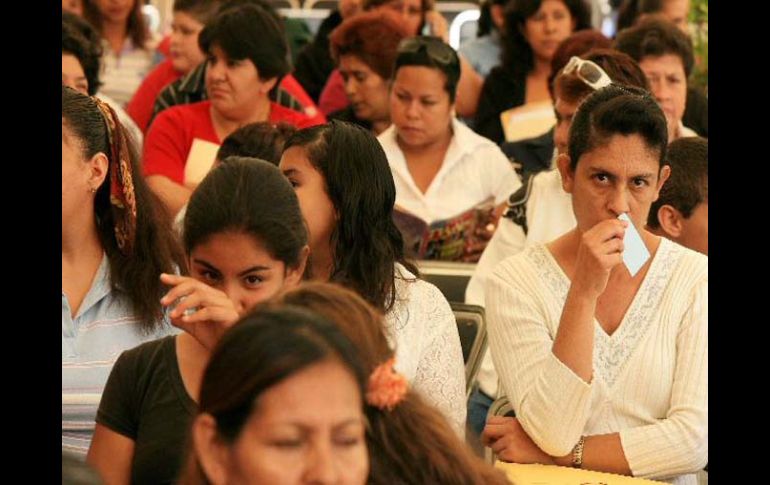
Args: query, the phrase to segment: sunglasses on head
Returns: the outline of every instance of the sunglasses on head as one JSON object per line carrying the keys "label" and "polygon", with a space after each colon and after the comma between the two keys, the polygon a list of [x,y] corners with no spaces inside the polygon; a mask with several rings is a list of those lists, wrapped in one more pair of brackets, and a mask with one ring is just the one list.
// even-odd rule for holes
{"label": "sunglasses on head", "polygon": [[612,80],[600,66],[589,60],[584,60],[574,55],[565,66],[562,71],[563,74],[570,74],[574,72],[578,78],[594,90],[598,90],[612,84]]}
{"label": "sunglasses on head", "polygon": [[446,66],[456,63],[456,55],[454,49],[440,40],[435,38],[425,37],[411,37],[401,41],[398,47],[397,53],[418,53],[423,49],[433,61]]}

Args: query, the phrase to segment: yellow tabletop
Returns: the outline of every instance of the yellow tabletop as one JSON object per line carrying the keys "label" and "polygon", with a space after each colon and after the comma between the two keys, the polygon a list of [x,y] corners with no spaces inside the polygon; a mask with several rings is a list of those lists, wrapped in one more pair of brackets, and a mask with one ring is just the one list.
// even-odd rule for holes
{"label": "yellow tabletop", "polygon": [[557,466],[533,464],[517,464],[498,462],[494,465],[505,472],[509,480],[515,485],[645,485],[663,484],[663,482],[612,474],[600,472]]}

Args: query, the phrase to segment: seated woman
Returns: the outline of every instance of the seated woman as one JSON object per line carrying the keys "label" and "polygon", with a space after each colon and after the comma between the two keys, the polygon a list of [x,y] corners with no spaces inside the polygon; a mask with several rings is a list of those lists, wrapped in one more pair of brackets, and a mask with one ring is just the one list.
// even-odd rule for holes
{"label": "seated woman", "polygon": [[[510,196],[506,212],[500,220],[498,227],[475,268],[466,290],[465,302],[485,306],[485,290],[490,276],[502,261],[535,243],[545,243],[565,233],[576,225],[570,195],[563,190],[561,174],[556,168],[532,175],[521,188]],[[562,65],[553,65],[557,73],[553,81],[554,110],[558,120],[553,135],[552,146],[557,147],[548,163],[555,165],[559,154],[566,154],[568,150],[568,136],[574,115],[580,103],[598,88],[599,84],[589,84],[578,69],[589,71],[595,69],[599,79],[605,78],[605,82],[612,82],[646,89],[648,85],[644,74],[634,60],[628,56],[613,49],[600,48],[581,53],[580,62],[575,61],[567,62],[568,56]],[[478,391],[470,397],[469,411],[474,430],[480,434],[485,424],[488,409],[498,394],[498,378],[488,351],[480,369]],[[577,33],[573,37],[584,35]]]}
{"label": "seated woman", "polygon": [[[169,84],[160,90],[155,99],[149,124],[163,111],[173,106],[195,103],[208,99],[205,80],[208,62],[201,62],[187,73]],[[318,110],[314,102],[290,72],[280,78],[275,89],[269,92],[270,100],[281,106],[305,115],[316,123],[324,123],[327,119]],[[288,39],[287,49],[291,49],[294,42],[299,39],[292,34],[302,34],[302,29],[293,29],[292,24],[298,23],[304,27],[303,20],[283,18],[267,0],[213,0],[218,4],[217,16],[232,8],[238,8],[244,5],[252,5],[263,9],[280,27],[284,36]],[[258,28],[259,24],[253,27]]]}
{"label": "seated woman", "polygon": [[673,141],[680,137],[698,136],[695,132],[682,123],[687,97],[687,82],[694,65],[694,57],[691,39],[671,22],[655,17],[648,17],[631,28],[621,31],[616,38],[615,45],[616,49],[627,54],[637,61],[647,77],[650,85],[650,89],[661,106],[668,122],[669,140]]}
{"label": "seated woman", "polygon": [[[421,35],[429,30],[429,35],[437,36],[448,41],[448,25],[446,20],[441,14],[434,10],[434,0],[363,0],[361,6],[364,11],[373,11],[388,12],[396,16],[409,36]],[[328,77],[319,98],[319,107],[321,111],[328,115],[343,109],[349,104],[345,91],[345,83],[338,69],[334,69]]]}
{"label": "seated woman", "polygon": [[[209,100],[170,108],[162,112],[152,124],[145,142],[143,169],[149,185],[163,201],[171,214],[175,214],[184,204],[198,181],[185,181],[185,171],[194,141],[200,146],[219,145],[224,138],[244,124],[263,121],[274,123],[282,121],[301,127],[313,124],[312,120],[300,113],[271,102],[268,95],[278,81],[290,68],[286,57],[287,49],[283,32],[275,19],[262,8],[252,5],[243,5],[223,12],[204,28],[199,37],[201,49],[208,54],[208,67],[206,71],[206,83]],[[194,163],[213,164],[213,152],[192,152]]]}
{"label": "seated woman", "polygon": [[303,273],[308,252],[306,231],[297,199],[290,185],[273,164],[252,158],[230,159],[210,172],[191,197],[184,223],[184,244],[192,277],[161,274],[159,280],[172,288],[159,302],[169,308],[172,323],[190,332],[149,342],[121,354],[110,375],[99,406],[96,430],[87,459],[108,483],[170,483],[175,480],[183,462],[183,452],[189,426],[195,414],[204,369],[210,357],[210,349],[199,342],[199,332],[219,326],[229,327],[256,304],[299,282]]}
{"label": "seated woman", "polygon": [[121,107],[125,106],[153,65],[156,41],[150,32],[141,10],[143,3],[139,0],[130,0],[118,2],[107,0],[83,0],[83,11],[85,19],[96,28],[103,39],[104,51],[104,70],[102,77],[104,84],[102,91],[117,102]]}
{"label": "seated woman", "polygon": [[370,467],[365,436],[367,424],[364,412],[367,375],[356,348],[333,323],[318,315],[297,307],[287,306],[278,309],[261,308],[245,317],[225,333],[212,355],[201,380],[199,413],[191,422],[188,460],[178,485],[228,484],[296,484],[300,483],[366,485]]}
{"label": "seated woman", "polygon": [[474,121],[474,128],[477,133],[499,144],[506,140],[501,120],[502,113],[513,108],[527,104],[549,102],[548,81],[551,60],[560,43],[573,32],[591,27],[589,9],[585,0],[518,0],[509,4],[505,15],[502,62],[490,72],[484,81]]}
{"label": "seated woman", "polygon": [[[450,46],[435,38],[417,37],[405,40],[399,48],[391,87],[390,109],[393,125],[378,137],[387,156],[396,186],[396,205],[402,210],[418,217],[429,224],[435,221],[453,217],[488,201],[493,201],[497,208],[494,221],[502,213],[505,199],[522,184],[509,161],[495,144],[475,133],[456,119],[453,114],[457,83],[460,75],[460,66],[457,54]],[[464,256],[469,259],[477,259],[486,242],[482,241]]]}
{"label": "seated woman", "polygon": [[385,316],[387,335],[397,354],[397,368],[426,400],[440,410],[460,435],[464,432],[466,412],[464,363],[455,318],[447,301],[436,287],[417,278],[417,269],[405,259],[403,239],[393,220],[396,191],[384,152],[371,132],[347,123],[334,121],[328,124],[301,130],[287,140],[279,167],[295,188],[310,234],[309,276],[315,280],[336,282],[354,290]]}
{"label": "seated woman", "polygon": [[174,0],[173,7],[173,17],[171,28],[169,58],[154,67],[144,79],[126,106],[126,110],[144,133],[147,129],[151,118],[156,97],[165,86],[188,73],[194,68],[206,60],[206,56],[201,50],[198,44],[198,35],[205,25],[216,13],[220,2],[216,0]]}
{"label": "seated woman", "polygon": [[293,75],[309,96],[310,96],[316,103],[327,80],[334,69],[335,65],[330,53],[329,37],[332,31],[338,27],[342,22],[357,13],[361,7],[361,0],[340,0],[337,5],[320,24],[312,41],[302,48],[297,55],[294,65]]}
{"label": "seated woman", "polygon": [[697,484],[694,474],[708,462],[708,257],[644,230],[650,207],[670,173],[666,159],[667,131],[665,115],[650,94],[637,88],[611,85],[591,94],[580,106],[570,128],[568,154],[559,155],[558,164],[565,190],[571,194],[577,227],[546,245],[536,244],[502,262],[490,278],[486,298],[491,352],[504,389],[516,413],[516,418],[491,417],[483,433],[484,442],[503,460],[525,463],[553,463],[621,474],[665,479],[677,484]]}
{"label": "seated woman", "polygon": [[382,315],[355,293],[337,285],[326,283],[305,283],[281,296],[275,304],[279,307],[287,305],[305,308],[327,318],[339,326],[356,347],[363,359],[364,368],[369,377],[366,397],[367,435],[371,467],[369,483],[376,484],[505,484],[509,483],[503,474],[476,457],[463,441],[459,439],[441,413],[427,404],[425,400],[407,386],[404,377],[393,370],[394,356],[385,335]]}
{"label": "seated woman", "polygon": [[81,18],[65,10],[62,14],[62,83],[84,94],[98,97],[102,101],[108,104],[115,112],[124,128],[128,133],[138,152],[141,153],[143,145],[143,134],[126,111],[116,102],[98,90],[102,85],[100,78],[101,66],[101,59],[103,51],[99,35],[90,24]]}
{"label": "seated woman", "polygon": [[119,352],[167,334],[171,331],[159,301],[164,290],[157,276],[161,272],[172,273],[186,266],[183,254],[157,200],[152,194],[139,173],[138,157],[114,111],[101,101],[62,85],[62,426],[62,449],[85,457],[93,433],[96,404]]}
{"label": "seated woman", "polygon": [[371,130],[377,135],[384,131],[390,125],[389,102],[389,84],[395,62],[398,44],[404,38],[410,35],[397,16],[387,11],[377,10],[356,15],[345,21],[333,31],[329,39],[333,58],[337,61],[339,70],[344,81],[345,92],[350,102],[348,107],[329,115],[329,118],[352,122]]}

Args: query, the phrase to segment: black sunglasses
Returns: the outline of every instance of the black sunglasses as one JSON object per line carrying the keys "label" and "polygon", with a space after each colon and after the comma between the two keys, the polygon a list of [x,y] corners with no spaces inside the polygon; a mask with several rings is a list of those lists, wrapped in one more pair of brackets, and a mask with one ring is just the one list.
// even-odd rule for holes
{"label": "black sunglasses", "polygon": [[458,63],[456,54],[453,48],[437,38],[427,37],[411,37],[402,40],[399,44],[397,51],[399,53],[418,53],[423,49],[433,61],[445,66],[450,66]]}

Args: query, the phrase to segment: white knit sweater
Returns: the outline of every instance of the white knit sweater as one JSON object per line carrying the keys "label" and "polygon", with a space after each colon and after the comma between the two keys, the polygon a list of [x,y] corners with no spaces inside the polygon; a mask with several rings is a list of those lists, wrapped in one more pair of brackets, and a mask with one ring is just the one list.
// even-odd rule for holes
{"label": "white knit sweater", "polygon": [[491,351],[504,391],[509,398],[523,427],[542,450],[554,456],[568,455],[582,434],[586,436],[619,432],[623,450],[634,476],[668,480],[678,484],[696,484],[695,474],[708,462],[708,258],[663,238],[647,275],[617,330],[609,337],[596,321],[592,382],[586,384],[551,352],[570,282],[546,247],[539,244],[505,260],[492,275],[487,289],[486,304]]}

